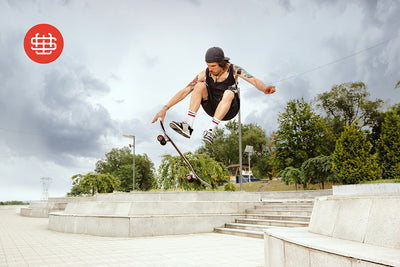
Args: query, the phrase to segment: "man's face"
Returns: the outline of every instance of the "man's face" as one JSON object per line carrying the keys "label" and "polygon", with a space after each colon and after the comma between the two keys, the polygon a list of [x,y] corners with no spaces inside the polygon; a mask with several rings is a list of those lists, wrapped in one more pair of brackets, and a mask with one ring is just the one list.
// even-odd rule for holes
{"label": "man's face", "polygon": [[215,76],[217,76],[221,74],[223,70],[219,65],[217,62],[213,62],[211,63],[207,63],[207,65],[211,74]]}

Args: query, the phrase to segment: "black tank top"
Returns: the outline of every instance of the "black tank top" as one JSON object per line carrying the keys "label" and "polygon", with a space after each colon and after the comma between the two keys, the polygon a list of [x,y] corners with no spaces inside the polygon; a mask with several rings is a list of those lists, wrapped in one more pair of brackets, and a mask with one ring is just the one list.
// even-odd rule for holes
{"label": "black tank top", "polygon": [[209,93],[211,93],[213,97],[219,101],[222,98],[224,91],[228,89],[228,87],[232,86],[235,84],[235,80],[233,68],[233,64],[230,64],[228,71],[228,75],[226,79],[222,81],[218,82],[219,81],[215,82],[214,80],[211,76],[208,67],[206,70],[206,85],[207,83]]}

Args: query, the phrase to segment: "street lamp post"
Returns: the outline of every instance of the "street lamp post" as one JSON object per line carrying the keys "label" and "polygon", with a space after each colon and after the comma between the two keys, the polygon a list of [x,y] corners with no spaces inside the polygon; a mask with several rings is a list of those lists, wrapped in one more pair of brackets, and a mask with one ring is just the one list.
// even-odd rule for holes
{"label": "street lamp post", "polygon": [[[242,180],[243,179],[242,170],[243,163],[242,162],[242,144],[241,119],[241,114],[240,109],[239,107],[238,116],[238,125],[239,143],[239,171],[240,187],[240,191],[243,191],[243,187]],[[241,89],[237,88],[238,93],[238,97],[240,100],[240,90]]]}
{"label": "street lamp post", "polygon": [[130,147],[132,147],[133,153],[133,190],[135,190],[135,136],[131,135],[123,135],[123,136],[128,138],[132,138],[133,141],[133,145],[129,144]]}
{"label": "street lamp post", "polygon": [[249,183],[251,178],[251,174],[250,161],[251,155],[254,151],[253,146],[246,145],[245,152],[248,153],[249,170]]}

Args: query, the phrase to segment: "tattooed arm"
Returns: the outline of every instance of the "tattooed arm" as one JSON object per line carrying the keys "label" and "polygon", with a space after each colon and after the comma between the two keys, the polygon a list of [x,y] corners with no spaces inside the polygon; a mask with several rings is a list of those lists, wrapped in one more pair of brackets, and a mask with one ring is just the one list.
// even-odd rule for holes
{"label": "tattooed arm", "polygon": [[163,122],[167,111],[167,110],[184,99],[188,95],[194,90],[194,86],[199,82],[204,82],[205,80],[205,71],[203,71],[195,77],[186,87],[177,92],[161,110],[157,113],[152,122],[153,124],[159,118],[161,118]]}
{"label": "tattooed arm", "polygon": [[266,94],[271,94],[275,92],[275,86],[267,86],[260,80],[256,78],[250,74],[245,70],[239,66],[235,65],[234,66],[235,74],[235,78],[240,77],[250,83],[258,89]]}

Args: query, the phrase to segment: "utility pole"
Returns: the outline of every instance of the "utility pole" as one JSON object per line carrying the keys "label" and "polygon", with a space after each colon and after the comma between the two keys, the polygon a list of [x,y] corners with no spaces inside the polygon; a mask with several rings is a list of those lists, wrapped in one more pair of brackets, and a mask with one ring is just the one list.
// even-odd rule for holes
{"label": "utility pole", "polygon": [[[243,187],[242,180],[243,179],[242,172],[242,164],[243,166],[242,157],[242,139],[241,122],[241,112],[239,107],[238,119],[238,123],[239,123],[238,127],[239,141],[239,171],[240,187],[240,191],[243,191]],[[241,89],[237,88],[238,92],[238,96],[240,100],[240,90]]]}
{"label": "utility pole", "polygon": [[133,145],[129,144],[129,147],[132,147],[133,153],[133,190],[135,190],[135,136],[133,135],[123,135],[123,136],[128,138],[132,138],[133,142]]}

